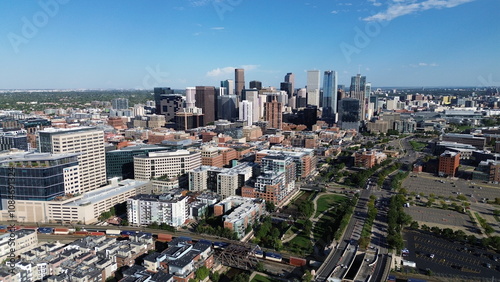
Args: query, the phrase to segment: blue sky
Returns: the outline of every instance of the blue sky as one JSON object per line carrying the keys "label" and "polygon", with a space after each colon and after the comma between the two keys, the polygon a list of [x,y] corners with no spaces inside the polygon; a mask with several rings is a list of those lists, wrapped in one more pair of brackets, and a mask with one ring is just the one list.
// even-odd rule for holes
{"label": "blue sky", "polygon": [[51,0],[29,1],[6,0],[0,2],[0,89],[151,88],[155,86],[167,86],[178,88],[201,85],[219,85],[219,81],[234,77],[234,67],[245,67],[246,87],[251,80],[261,80],[265,86],[278,86],[288,71],[296,74],[296,87],[306,86],[306,69],[337,70],[340,84],[349,84],[350,78],[360,71],[374,87],[391,86],[483,86],[500,85],[500,22],[498,16],[500,0],[322,0],[305,2],[292,0],[108,0]]}

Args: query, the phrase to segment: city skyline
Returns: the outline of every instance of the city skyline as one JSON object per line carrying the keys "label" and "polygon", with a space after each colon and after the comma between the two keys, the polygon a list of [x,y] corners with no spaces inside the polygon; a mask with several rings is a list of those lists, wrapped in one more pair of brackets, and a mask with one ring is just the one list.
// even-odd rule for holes
{"label": "city skyline", "polygon": [[308,3],[268,1],[180,0],[165,3],[158,1],[140,2],[123,0],[119,3],[91,1],[85,3],[64,0],[44,0],[37,3],[1,2],[0,9],[5,24],[0,27],[1,89],[151,89],[156,86],[166,86],[177,89],[193,86],[218,86],[222,80],[234,79],[234,70],[242,67],[245,71],[245,81],[261,81],[263,86],[279,86],[287,72],[295,75],[295,88],[306,87],[306,70],[333,70],[338,72],[338,83],[348,85],[350,77],[360,73],[366,76],[374,87],[416,87],[459,86],[483,87],[500,85],[500,70],[494,59],[499,57],[499,51],[495,47],[500,41],[500,34],[495,32],[500,26],[493,14],[500,6],[496,0],[410,0],[380,2],[371,0],[357,2],[339,1],[316,1]]}

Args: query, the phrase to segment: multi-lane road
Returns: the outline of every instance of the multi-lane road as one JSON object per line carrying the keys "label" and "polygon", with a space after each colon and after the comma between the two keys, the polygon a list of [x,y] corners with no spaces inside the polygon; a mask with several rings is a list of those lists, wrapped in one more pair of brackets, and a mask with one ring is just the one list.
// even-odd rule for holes
{"label": "multi-lane road", "polygon": [[370,185],[369,189],[365,189],[360,192],[360,196],[352,217],[347,227],[341,240],[334,251],[332,251],[322,265],[318,270],[315,281],[327,281],[328,278],[335,279],[343,279],[345,275],[351,266],[356,255],[357,247],[356,249],[357,242],[360,238],[362,229],[367,215],[367,205],[370,195],[374,195],[379,199],[377,205],[378,213],[373,225],[370,246],[374,249],[378,249],[376,264],[370,264],[374,261],[363,262],[357,277],[370,277],[370,281],[382,281],[386,271],[389,260],[386,238],[387,234],[387,213],[385,209],[388,204],[390,196],[390,192],[385,190],[372,190]]}
{"label": "multi-lane road", "polygon": [[[335,250],[332,251],[319,269],[316,275],[316,281],[326,281],[330,276],[338,265],[340,260],[344,261],[343,257],[345,251],[348,256],[352,253],[348,251],[347,248],[353,248],[353,245],[351,243],[358,239],[360,234],[354,232],[361,224],[361,228],[364,223],[364,219],[366,215],[366,205],[368,201],[370,194],[370,190],[364,189],[366,190],[362,190],[359,196],[358,202],[354,210],[354,214],[349,223],[347,227],[341,240],[337,246]],[[349,261],[349,266],[352,261],[353,260]],[[353,256],[353,254],[351,258],[355,257]]]}

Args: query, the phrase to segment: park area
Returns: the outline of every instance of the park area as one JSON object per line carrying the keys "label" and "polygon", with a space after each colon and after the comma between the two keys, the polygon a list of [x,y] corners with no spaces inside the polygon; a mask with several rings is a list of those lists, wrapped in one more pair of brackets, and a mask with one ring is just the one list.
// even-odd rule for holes
{"label": "park area", "polygon": [[296,215],[294,223],[283,236],[283,243],[284,249],[288,250],[290,253],[302,256],[306,256],[312,253],[314,249],[314,245],[318,243],[318,248],[322,249],[326,245],[333,240],[333,236],[339,227],[346,209],[350,202],[349,198],[343,195],[328,193],[312,193],[304,192],[291,204],[282,213],[289,211]]}

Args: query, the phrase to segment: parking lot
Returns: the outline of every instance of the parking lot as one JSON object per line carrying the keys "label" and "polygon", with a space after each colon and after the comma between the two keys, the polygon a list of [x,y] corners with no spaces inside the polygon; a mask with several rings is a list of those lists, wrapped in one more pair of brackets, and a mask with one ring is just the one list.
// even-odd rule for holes
{"label": "parking lot", "polygon": [[409,231],[404,233],[405,245],[409,252],[403,259],[415,262],[418,270],[423,273],[429,270],[436,274],[439,273],[449,275],[455,275],[458,277],[486,277],[484,278],[500,277],[500,260],[495,262],[494,258],[500,258],[500,255],[495,253],[473,247],[464,246],[464,244],[451,242],[444,239],[438,238],[433,235],[419,231]]}
{"label": "parking lot", "polygon": [[404,210],[412,217],[412,219],[421,223],[430,223],[426,224],[431,226],[440,225],[445,225],[444,228],[448,227],[448,228],[464,230],[464,228],[467,230],[474,230],[475,228],[467,214],[463,214],[455,211],[449,210],[445,210],[436,208],[432,208],[417,206],[412,206]]}
{"label": "parking lot", "polygon": [[[423,193],[426,198],[433,193],[437,198],[435,204],[440,206],[439,202],[443,200],[449,205],[454,202],[459,204],[456,200],[458,195],[464,195],[470,204],[470,210],[473,214],[477,211],[495,230],[494,236],[500,234],[500,225],[493,216],[493,211],[497,208],[484,202],[500,196],[500,186],[491,184],[478,183],[471,181],[460,179],[455,179],[439,178],[427,173],[411,173],[409,177],[404,181],[402,186],[410,193],[413,192],[419,194]],[[421,222],[427,222],[431,224],[440,224],[453,229],[452,226],[463,226],[467,228],[463,231],[476,233],[476,229],[472,224],[468,216],[454,211],[432,208],[434,209],[426,209],[422,207],[410,207],[408,212],[414,220]],[[423,198],[423,202],[427,201]]]}
{"label": "parking lot", "polygon": [[436,177],[428,173],[418,173],[420,174],[411,173],[409,177],[404,181],[402,187],[406,188],[408,192],[424,193],[427,196],[431,194],[447,198],[451,197],[456,198],[457,195],[462,194],[466,196],[470,202],[479,202],[484,198],[492,200],[500,195],[500,185],[487,184],[461,179],[449,179]]}

